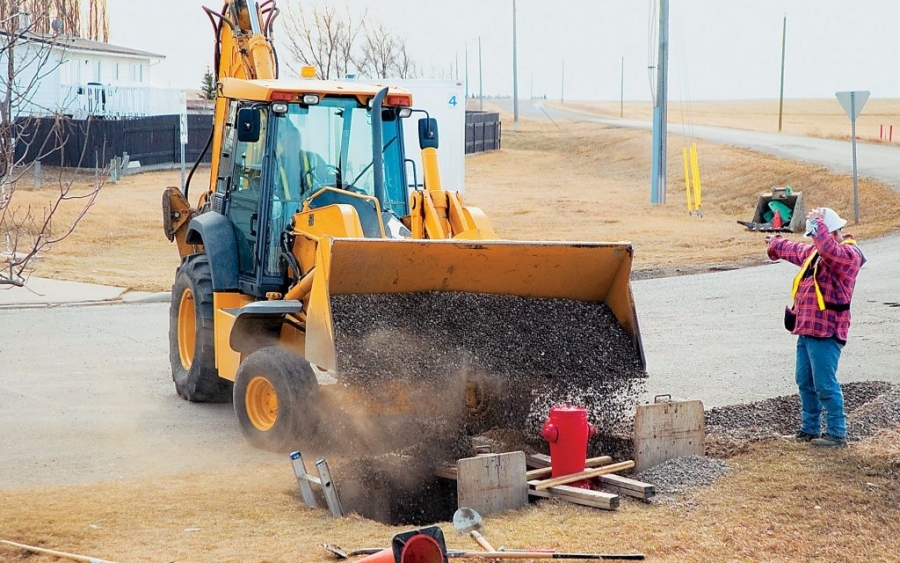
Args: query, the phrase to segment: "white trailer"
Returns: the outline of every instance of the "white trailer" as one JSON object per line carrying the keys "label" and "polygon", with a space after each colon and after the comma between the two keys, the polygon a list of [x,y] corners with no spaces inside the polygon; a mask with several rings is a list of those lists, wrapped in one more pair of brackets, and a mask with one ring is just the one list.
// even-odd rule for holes
{"label": "white trailer", "polygon": [[[384,79],[375,81],[364,81],[369,83],[400,87],[412,92],[414,109],[427,111],[429,116],[438,119],[439,140],[438,159],[443,190],[464,192],[465,172],[465,105],[464,82],[455,80],[398,79]],[[404,141],[407,157],[414,160],[417,180],[420,185],[423,181],[421,153],[418,141],[418,119],[426,116],[416,111],[404,124]]]}

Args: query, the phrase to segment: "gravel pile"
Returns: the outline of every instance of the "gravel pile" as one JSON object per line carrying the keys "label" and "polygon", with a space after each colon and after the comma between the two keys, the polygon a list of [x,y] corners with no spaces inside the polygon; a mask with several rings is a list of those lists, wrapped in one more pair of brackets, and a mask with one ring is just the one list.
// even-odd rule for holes
{"label": "gravel pile", "polygon": [[[747,451],[751,442],[777,437],[793,435],[798,428],[801,410],[798,394],[749,403],[709,409],[706,414],[707,433],[706,442],[707,457],[692,456],[670,460],[637,475],[636,479],[657,485],[657,495],[653,502],[673,502],[675,494],[688,490],[711,485],[719,478],[727,473],[727,462],[723,459]],[[885,382],[860,382],[842,385],[847,416],[848,440],[861,440],[871,437],[879,430],[900,425],[900,386]]]}
{"label": "gravel pile", "polygon": [[860,440],[873,436],[878,430],[900,425],[900,386],[894,386],[869,402],[856,408],[848,413],[847,420],[848,437],[852,440]]}
{"label": "gravel pile", "polygon": [[[575,404],[587,408],[589,418],[601,433],[612,432],[630,419],[644,388],[646,373],[629,337],[605,304],[559,299],[530,299],[513,296],[449,292],[332,296],[332,306],[339,375],[344,383],[377,392],[384,381],[408,381],[410,388],[423,385],[433,393],[439,393],[451,404],[465,404],[467,382],[477,382],[478,406],[467,416],[468,431],[474,435],[494,428],[526,428],[526,434],[537,434],[552,405]],[[430,409],[422,415],[432,416]]]}
{"label": "gravel pile", "polygon": [[[377,432],[384,453],[366,458],[339,479],[354,483],[354,470],[374,484],[358,494],[348,491],[345,505],[367,516],[394,524],[427,522],[436,506],[443,506],[445,490],[433,481],[433,465],[469,456],[459,451],[464,440],[487,435],[498,452],[519,449],[547,451],[539,433],[553,405],[570,404],[585,407],[600,437],[592,441],[589,455],[621,450],[622,438],[616,438],[630,428],[636,406],[644,392],[646,373],[631,340],[606,304],[557,299],[530,299],[513,296],[447,292],[331,296],[338,378],[347,389],[362,389],[366,402],[405,415],[405,423],[388,432]],[[371,427],[379,425],[374,417],[368,425],[360,420],[358,411],[367,407],[356,401],[342,406],[343,413],[332,420],[333,440],[354,440],[348,435],[369,425],[367,444],[377,441]],[[428,450],[398,456],[403,447]],[[410,462],[414,459],[428,460],[425,464]]]}
{"label": "gravel pile", "polygon": [[[726,437],[737,440],[752,441],[778,436],[793,435],[799,428],[801,412],[799,396],[795,395],[783,396],[747,404],[741,404],[711,409],[706,413],[707,435]],[[900,387],[887,382],[859,382],[842,385],[847,416],[848,440],[860,440],[869,437],[876,430],[900,423]]]}
{"label": "gravel pile", "polygon": [[700,456],[687,456],[669,460],[657,466],[644,471],[636,475],[636,479],[656,486],[656,495],[650,501],[660,503],[671,502],[676,494],[684,491],[712,485],[728,472],[727,462],[722,459]]}
{"label": "gravel pile", "polygon": [[[405,418],[400,424],[385,426],[377,439],[386,439],[382,452],[373,451],[348,472],[358,471],[360,479],[341,477],[342,482],[369,481],[370,487],[347,493],[350,509],[388,523],[422,523],[437,517],[432,508],[446,509],[447,491],[433,476],[434,464],[464,458],[474,436],[495,444],[494,451],[526,450],[547,451],[538,434],[552,406],[563,404],[583,406],[598,432],[589,445],[588,456],[611,455],[615,460],[633,457],[631,430],[635,409],[644,392],[646,373],[629,337],[605,304],[467,293],[432,292],[422,293],[332,296],[332,305],[338,372],[344,388],[361,390],[368,404],[385,404],[385,412],[402,413]],[[694,456],[670,460],[635,477],[655,485],[662,502],[685,490],[711,485],[728,471],[724,458],[747,449],[752,441],[794,434],[800,421],[799,397],[794,395],[707,410],[707,457]],[[878,429],[900,424],[900,387],[882,381],[842,385],[850,440],[865,439]],[[365,407],[353,400],[333,423],[336,440],[347,439],[358,429],[379,427],[378,418],[363,418],[348,424]]]}

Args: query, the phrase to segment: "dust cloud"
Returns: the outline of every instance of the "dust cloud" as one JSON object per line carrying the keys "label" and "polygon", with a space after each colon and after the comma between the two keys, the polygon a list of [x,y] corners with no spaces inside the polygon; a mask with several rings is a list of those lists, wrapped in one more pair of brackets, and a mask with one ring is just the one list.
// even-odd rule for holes
{"label": "dust cloud", "polygon": [[434,466],[474,455],[473,440],[489,444],[495,453],[517,449],[546,450],[538,433],[552,406],[563,404],[584,406],[600,437],[593,441],[591,450],[619,451],[643,389],[646,373],[630,338],[605,304],[556,299],[537,299],[481,294],[434,292],[426,293],[333,296],[332,303],[339,384],[324,388],[317,444],[321,449],[354,457],[354,464],[343,468],[341,495],[346,507],[368,517],[397,525],[436,521],[434,511],[453,504],[453,489],[434,477]]}

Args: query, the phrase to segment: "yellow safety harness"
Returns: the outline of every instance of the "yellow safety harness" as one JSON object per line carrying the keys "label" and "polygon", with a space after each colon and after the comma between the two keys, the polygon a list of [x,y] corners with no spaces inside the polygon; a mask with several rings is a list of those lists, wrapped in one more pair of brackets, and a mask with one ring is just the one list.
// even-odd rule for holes
{"label": "yellow safety harness", "polygon": [[[302,169],[300,181],[309,189],[312,188],[313,184],[312,177],[312,169],[308,155],[306,151],[301,150],[300,153]],[[279,164],[279,173],[284,193],[285,200],[291,199],[289,188],[289,181],[284,164]]]}
{"label": "yellow safety harness", "polygon": [[[806,276],[811,264],[813,268],[812,274],[815,293],[819,310],[822,311],[826,309],[826,304],[816,279],[818,272],[818,251],[814,250],[804,263],[794,280],[791,294],[792,302],[794,301],[800,284],[802,280]],[[856,245],[855,239],[844,239],[840,244]]]}
{"label": "yellow safety harness", "polygon": [[310,165],[309,157],[307,151],[301,151],[301,154],[303,170],[302,175],[304,179],[304,183],[307,189],[311,190],[313,186],[312,169]]}

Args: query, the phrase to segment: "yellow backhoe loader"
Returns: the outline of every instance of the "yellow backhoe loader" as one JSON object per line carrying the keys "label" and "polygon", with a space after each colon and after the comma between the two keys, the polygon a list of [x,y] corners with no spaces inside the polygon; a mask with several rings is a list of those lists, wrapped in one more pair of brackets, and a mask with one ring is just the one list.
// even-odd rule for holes
{"label": "yellow backhoe loader", "polygon": [[[585,376],[582,358],[604,345],[593,341],[599,306],[610,312],[638,371],[645,365],[629,280],[633,252],[630,243],[500,241],[482,210],[465,205],[459,193],[442,187],[437,162],[438,124],[427,115],[416,121],[412,95],[403,89],[317,79],[309,67],[297,78],[281,78],[270,34],[278,12],[274,1],[227,0],[221,12],[205,8],[216,31],[215,68],[218,83],[213,132],[206,150],[211,150],[211,182],[193,207],[187,193],[196,164],[183,188],[167,187],[163,197],[164,230],[183,258],[173,285],[170,325],[170,358],[176,391],[190,402],[232,401],[244,436],[255,446],[279,451],[295,447],[315,431],[320,394],[316,371],[349,381],[400,378],[419,380],[452,393],[440,398],[476,411],[492,388],[483,382],[541,370],[577,381]],[[407,159],[402,127],[418,127],[422,162]],[[578,311],[562,315],[540,308],[549,303],[589,307],[588,317],[572,318]],[[402,409],[406,388],[384,382],[394,409]],[[465,380],[460,386],[441,383],[439,372],[449,366]],[[498,393],[507,399],[521,392],[504,385]],[[368,390],[359,394],[362,401],[385,396]]]}

